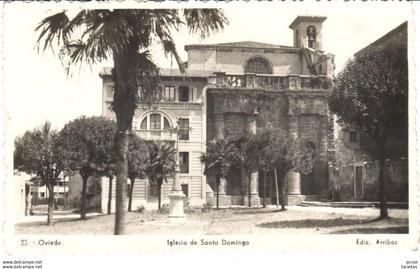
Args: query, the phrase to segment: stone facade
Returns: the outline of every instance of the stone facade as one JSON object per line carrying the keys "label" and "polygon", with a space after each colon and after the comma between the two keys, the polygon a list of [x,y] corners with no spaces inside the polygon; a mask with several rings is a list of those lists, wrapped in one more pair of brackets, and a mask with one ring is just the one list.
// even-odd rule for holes
{"label": "stone facade", "polygon": [[[173,141],[175,137],[165,134],[165,125],[174,126],[179,118],[189,119],[190,139],[179,144],[179,152],[188,152],[189,170],[188,174],[180,174],[181,182],[184,186],[190,204],[197,205],[214,202],[205,197],[213,197],[216,190],[214,179],[203,176],[203,166],[198,158],[206,150],[206,142],[218,140],[237,140],[248,134],[255,134],[268,126],[281,135],[300,137],[313,145],[316,155],[316,168],[312,174],[302,177],[294,175],[289,176],[290,186],[297,186],[289,196],[290,203],[296,203],[306,197],[301,195],[325,195],[328,188],[328,151],[331,146],[329,136],[329,124],[331,120],[328,112],[327,98],[332,89],[332,79],[334,68],[333,55],[322,52],[322,27],[325,17],[298,16],[290,26],[294,36],[294,46],[286,46],[245,41],[241,42],[201,45],[187,45],[185,48],[188,53],[187,69],[185,73],[172,69],[162,69],[161,73],[164,89],[174,88],[174,98],[168,101],[163,98],[159,104],[150,105],[140,102],[135,114],[133,129],[143,138],[149,140],[159,140],[164,138]],[[227,182],[223,180],[219,188],[221,205],[248,205],[248,178],[240,168],[231,168]],[[103,81],[103,115],[114,118],[113,114],[108,108],[112,99],[111,69],[105,69],[101,74]],[[133,206],[150,202],[151,189],[147,180],[140,180],[135,185]],[[258,172],[250,176],[251,204],[257,206],[261,204],[262,191]],[[268,202],[275,198],[273,177],[269,172],[266,195]],[[161,135],[156,138],[156,119],[150,115],[163,115],[158,130]],[[184,100],[186,87],[190,97]],[[167,200],[167,194],[164,190],[163,201]]]}

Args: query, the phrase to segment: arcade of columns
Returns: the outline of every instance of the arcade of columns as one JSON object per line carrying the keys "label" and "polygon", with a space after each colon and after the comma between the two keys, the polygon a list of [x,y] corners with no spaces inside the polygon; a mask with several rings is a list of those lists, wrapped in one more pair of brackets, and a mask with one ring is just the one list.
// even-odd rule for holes
{"label": "arcade of columns", "polygon": [[[327,190],[328,182],[327,166],[328,122],[328,115],[323,93],[317,96],[312,95],[308,96],[289,92],[281,96],[288,98],[288,107],[284,116],[287,120],[287,125],[282,128],[288,128],[287,132],[289,136],[298,137],[312,142],[316,148],[317,169],[314,172],[314,178],[318,179],[318,183],[313,185],[317,193],[321,193]],[[231,138],[225,136],[225,113],[240,113],[242,117],[246,117],[246,132],[254,136],[257,132],[257,118],[259,114],[257,111],[257,94],[244,92],[238,94],[233,94],[222,90],[214,92],[214,103],[212,111],[214,118],[214,135],[213,139],[218,141]],[[303,199],[301,188],[301,178],[299,174],[291,172],[287,176],[287,191],[288,195],[287,200],[289,204],[295,204],[301,202]],[[250,176],[251,206],[257,206],[260,204],[260,200],[258,190],[258,171]],[[230,197],[227,193],[227,180],[222,178],[219,187],[219,200],[221,205],[230,205]],[[302,129],[300,118],[306,115],[315,115],[317,120],[316,125],[309,125]],[[248,179],[245,172],[242,168],[242,182],[244,187],[242,193],[245,205],[248,205]],[[314,105],[314,99],[321,100],[321,105]],[[270,97],[275,98],[279,96],[279,92]]]}

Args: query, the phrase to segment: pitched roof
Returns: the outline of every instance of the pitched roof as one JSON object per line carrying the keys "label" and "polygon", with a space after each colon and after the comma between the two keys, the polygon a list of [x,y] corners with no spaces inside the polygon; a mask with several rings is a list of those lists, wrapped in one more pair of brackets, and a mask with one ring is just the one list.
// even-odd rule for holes
{"label": "pitched roof", "polygon": [[195,44],[187,45],[185,46],[185,50],[189,50],[189,49],[197,47],[206,48],[227,47],[246,48],[252,48],[273,49],[292,49],[296,47],[273,44],[259,42],[249,41],[240,41],[238,42],[219,43],[213,44]]}
{"label": "pitched roof", "polygon": [[363,48],[354,54],[356,56],[361,54],[370,49],[381,46],[388,42],[391,43],[403,44],[407,45],[407,38],[408,22],[406,21],[401,24],[384,35],[367,46]]}

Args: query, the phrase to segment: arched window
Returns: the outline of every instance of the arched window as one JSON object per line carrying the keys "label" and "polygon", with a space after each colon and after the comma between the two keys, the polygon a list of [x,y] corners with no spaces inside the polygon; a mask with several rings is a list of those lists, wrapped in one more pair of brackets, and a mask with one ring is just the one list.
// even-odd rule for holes
{"label": "arched window", "polygon": [[171,127],[170,122],[167,117],[159,113],[152,113],[143,118],[140,125],[140,129],[143,130],[160,130],[164,129],[164,130],[172,128]]}
{"label": "arched window", "polygon": [[313,26],[309,26],[307,29],[307,33],[308,47],[311,48],[315,49],[316,47],[316,28]]}
{"label": "arched window", "polygon": [[249,60],[247,64],[245,69],[245,73],[267,74],[273,73],[271,71],[271,68],[268,62],[265,60],[261,58],[254,58],[250,60]]}

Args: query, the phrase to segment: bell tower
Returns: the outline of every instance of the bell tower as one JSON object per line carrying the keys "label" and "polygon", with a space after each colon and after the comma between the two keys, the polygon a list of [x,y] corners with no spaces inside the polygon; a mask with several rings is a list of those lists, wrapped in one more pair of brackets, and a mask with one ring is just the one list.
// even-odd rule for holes
{"label": "bell tower", "polygon": [[318,50],[322,50],[322,24],[326,19],[328,17],[316,16],[297,16],[295,20],[290,24],[289,28],[293,30],[294,42],[294,47],[298,47],[300,48],[304,47],[313,49]]}

